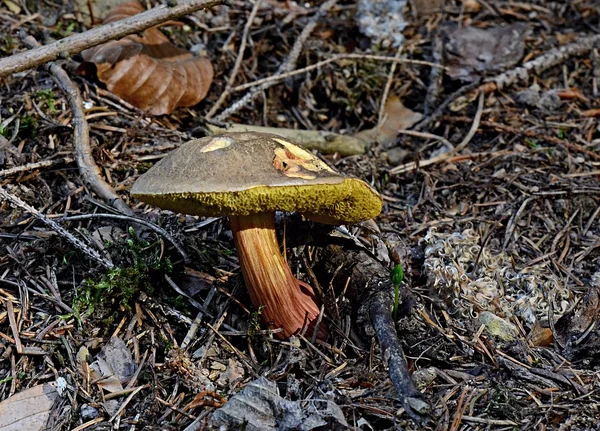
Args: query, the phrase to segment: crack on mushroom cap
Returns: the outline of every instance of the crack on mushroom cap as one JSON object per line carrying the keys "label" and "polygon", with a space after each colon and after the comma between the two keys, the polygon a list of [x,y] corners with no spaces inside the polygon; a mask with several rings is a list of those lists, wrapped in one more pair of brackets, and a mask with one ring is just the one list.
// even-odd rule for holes
{"label": "crack on mushroom cap", "polygon": [[[150,204],[176,212],[197,215],[215,216],[220,215],[243,215],[281,210],[299,212],[314,220],[325,223],[339,224],[360,222],[377,216],[381,212],[382,201],[378,193],[363,181],[338,174],[312,154],[276,135],[249,132],[231,133],[190,141],[168,155],[137,180],[131,190],[131,195]],[[232,142],[225,146],[211,144],[211,142]]]}

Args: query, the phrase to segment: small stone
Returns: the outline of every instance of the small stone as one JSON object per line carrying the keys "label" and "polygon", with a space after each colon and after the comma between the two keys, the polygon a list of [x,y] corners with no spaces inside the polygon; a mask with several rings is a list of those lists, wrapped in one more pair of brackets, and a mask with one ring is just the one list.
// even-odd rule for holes
{"label": "small stone", "polygon": [[99,410],[94,407],[87,404],[82,404],[80,411],[82,421],[86,421],[93,420],[99,416]]}
{"label": "small stone", "polygon": [[404,163],[410,154],[410,151],[400,147],[395,147],[387,150],[387,158],[389,165],[396,166]]}
{"label": "small stone", "polygon": [[517,338],[518,334],[517,328],[511,323],[488,311],[484,311],[479,316],[479,322],[485,326],[486,331],[490,334],[498,337],[505,341],[513,341]]}
{"label": "small stone", "polygon": [[478,13],[481,9],[481,4],[476,0],[463,0],[462,5],[463,3],[464,12],[467,13]]}
{"label": "small stone", "polygon": [[430,367],[428,368],[423,368],[418,370],[413,373],[412,378],[418,390],[422,391],[434,381],[437,376],[437,373],[434,367]]}

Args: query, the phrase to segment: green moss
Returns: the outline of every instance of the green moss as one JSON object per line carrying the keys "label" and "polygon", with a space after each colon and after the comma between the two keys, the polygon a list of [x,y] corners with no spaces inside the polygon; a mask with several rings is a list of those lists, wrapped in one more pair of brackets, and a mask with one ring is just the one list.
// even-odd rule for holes
{"label": "green moss", "polygon": [[139,193],[132,193],[136,198],[153,205],[176,212],[194,215],[216,216],[229,215],[243,216],[263,212],[286,211],[301,213],[307,217],[319,222],[335,224],[355,223],[376,217],[381,212],[382,201],[379,195],[363,181],[349,178],[338,184],[320,184],[281,186],[277,187],[259,186],[240,191],[230,192],[151,194]]}
{"label": "green moss", "polygon": [[160,245],[158,241],[152,243],[138,238],[132,228],[129,229],[130,236],[126,241],[107,245],[111,249],[117,249],[122,259],[122,265],[111,269],[102,276],[100,280],[87,279],[81,285],[73,302],[72,308],[76,317],[80,318],[90,315],[98,306],[116,303],[126,309],[130,309],[133,301],[140,291],[152,292],[152,286],[153,272],[172,272],[172,265],[169,259],[160,260]]}
{"label": "green moss", "polygon": [[35,96],[37,100],[41,102],[45,102],[50,112],[54,113],[56,112],[55,103],[55,96],[52,90],[50,89],[46,89],[44,90],[40,90],[36,92]]}

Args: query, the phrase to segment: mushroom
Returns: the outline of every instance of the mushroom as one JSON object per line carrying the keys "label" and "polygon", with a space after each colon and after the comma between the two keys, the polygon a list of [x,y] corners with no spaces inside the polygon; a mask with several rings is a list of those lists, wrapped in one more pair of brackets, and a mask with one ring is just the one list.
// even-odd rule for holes
{"label": "mushroom", "polygon": [[[276,235],[275,211],[297,212],[314,221],[331,224],[350,224],[370,219],[381,213],[382,201],[378,193],[366,183],[358,179],[342,176],[312,154],[291,142],[276,135],[251,132],[242,132],[217,135],[187,142],[161,160],[139,178],[131,188],[131,195],[149,204],[180,213],[208,216],[228,216],[242,272],[251,300],[255,307],[262,307],[261,318],[270,328],[282,328],[279,337],[287,338],[307,326],[310,334],[320,313],[318,302],[311,286],[295,278],[281,252]],[[325,338],[327,332],[323,326],[318,335]]]}

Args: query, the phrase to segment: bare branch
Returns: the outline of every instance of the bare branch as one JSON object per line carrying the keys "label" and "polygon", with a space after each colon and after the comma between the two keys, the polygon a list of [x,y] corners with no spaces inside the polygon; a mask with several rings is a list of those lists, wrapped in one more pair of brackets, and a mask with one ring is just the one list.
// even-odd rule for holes
{"label": "bare branch", "polygon": [[13,206],[21,209],[30,213],[31,215],[40,220],[55,231],[59,235],[71,242],[75,247],[104,267],[109,269],[115,266],[108,260],[104,258],[95,250],[91,248],[70,233],[57,223],[45,216],[36,209],[26,203],[19,198],[0,187],[0,200],[6,200]]}
{"label": "bare branch", "polygon": [[59,57],[64,57],[76,54],[84,50],[114,39],[118,39],[134,33],[138,33],[169,20],[175,19],[201,10],[224,4],[227,0],[180,0],[176,6],[170,7],[163,5],[128,18],[97,27],[85,32],[73,35],[57,41],[51,44],[22,52],[0,60],[0,78],[6,77],[14,73],[26,70],[44,63],[55,60]]}
{"label": "bare branch", "polygon": [[[85,117],[83,102],[78,87],[72,82],[67,73],[63,70],[61,66],[53,62],[45,65],[55,79],[57,83],[66,96],[69,105],[72,112],[72,124],[74,131],[73,137],[75,150],[75,158],[78,166],[79,172],[84,182],[97,194],[120,212],[127,215],[133,215],[131,208],[114,192],[112,188],[104,179],[100,170],[93,157],[89,134],[89,126]],[[26,36],[23,32],[22,37],[23,41],[27,46],[32,47],[39,46],[39,43],[31,36]]]}

